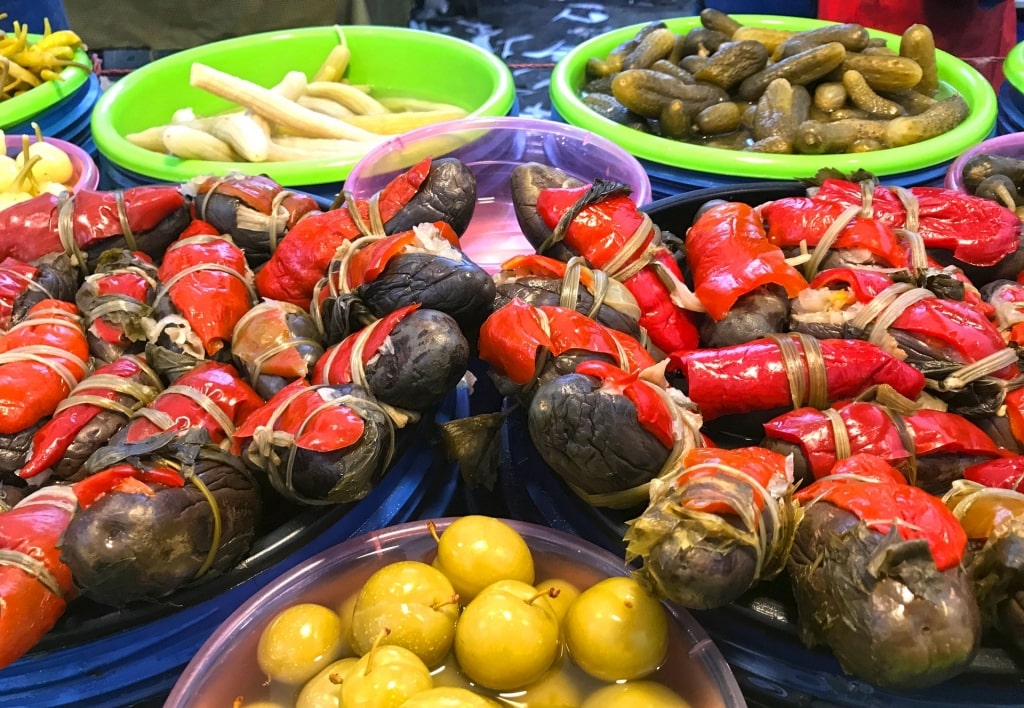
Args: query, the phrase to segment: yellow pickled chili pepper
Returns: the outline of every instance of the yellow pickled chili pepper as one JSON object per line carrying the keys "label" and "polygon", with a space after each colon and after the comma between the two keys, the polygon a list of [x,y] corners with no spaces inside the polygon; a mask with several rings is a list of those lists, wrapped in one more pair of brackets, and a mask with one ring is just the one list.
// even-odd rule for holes
{"label": "yellow pickled chili pepper", "polygon": [[80,36],[72,30],[61,30],[45,35],[32,46],[42,49],[51,49],[57,47],[68,47],[72,49],[76,49],[85,46]]}
{"label": "yellow pickled chili pepper", "polygon": [[[78,49],[87,49],[79,34],[71,30],[53,31],[49,18],[44,18],[42,36],[34,43],[30,43],[28,38],[29,28],[25,23],[14,21],[11,33],[0,32],[0,101],[6,100],[49,81],[63,81],[61,73],[66,67],[78,67],[88,72],[92,70],[91,66],[74,60]],[[0,19],[7,18],[7,13],[0,13]]]}

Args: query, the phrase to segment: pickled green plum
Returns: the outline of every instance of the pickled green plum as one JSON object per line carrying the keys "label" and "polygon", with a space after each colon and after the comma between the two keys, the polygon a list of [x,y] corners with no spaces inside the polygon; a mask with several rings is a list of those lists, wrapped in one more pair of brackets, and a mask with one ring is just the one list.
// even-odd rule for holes
{"label": "pickled green plum", "polygon": [[435,687],[435,688],[419,693],[412,697],[402,704],[401,708],[499,708],[499,704],[485,697],[463,688],[443,687]]}
{"label": "pickled green plum", "polygon": [[583,591],[569,608],[564,625],[565,640],[573,660],[588,674],[605,681],[633,680],[645,677],[655,671],[665,658],[668,648],[669,626],[667,612],[660,602],[645,591],[632,577],[612,577],[604,580]]}
{"label": "pickled green plum", "polygon": [[463,604],[467,604],[486,587],[500,580],[515,580],[532,585],[535,579],[534,561],[530,549],[520,534],[506,523],[498,519],[476,515],[470,515],[455,520],[440,536],[437,553],[434,565],[449,578]]}
{"label": "pickled green plum", "polygon": [[304,603],[287,608],[279,613],[264,630],[260,637],[257,650],[257,657],[259,668],[273,680],[291,684],[301,684],[313,677],[319,670],[339,657],[341,645],[341,620],[335,612],[318,604]]}
{"label": "pickled green plum", "polygon": [[488,586],[467,605],[457,625],[454,643],[456,658],[465,675],[473,682],[490,689],[504,691],[520,688],[537,680],[552,666],[560,651],[559,626],[557,616],[548,599],[531,585],[516,580],[505,580]]}
{"label": "pickled green plum", "polygon": [[572,603],[580,594],[580,590],[572,583],[563,579],[554,578],[536,584],[536,589],[540,592],[554,588],[555,593],[553,597],[549,595],[548,599],[556,613],[560,623],[563,623],[569,607]]}
{"label": "pickled green plum", "polygon": [[397,708],[414,695],[433,688],[433,682],[428,668],[414,653],[403,647],[378,644],[368,653],[359,659],[342,677],[340,708]]}

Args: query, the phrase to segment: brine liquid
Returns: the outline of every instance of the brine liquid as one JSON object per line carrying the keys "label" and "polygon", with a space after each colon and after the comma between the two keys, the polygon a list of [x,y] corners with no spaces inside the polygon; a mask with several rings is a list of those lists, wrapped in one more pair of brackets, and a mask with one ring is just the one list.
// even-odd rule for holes
{"label": "brine liquid", "polygon": [[534,249],[519,228],[513,205],[509,179],[512,169],[519,163],[497,161],[493,162],[476,162],[472,166],[477,182],[478,199],[470,226],[460,239],[461,247],[468,257],[487,272],[493,274],[500,270],[500,265],[506,260],[517,255],[534,253]]}

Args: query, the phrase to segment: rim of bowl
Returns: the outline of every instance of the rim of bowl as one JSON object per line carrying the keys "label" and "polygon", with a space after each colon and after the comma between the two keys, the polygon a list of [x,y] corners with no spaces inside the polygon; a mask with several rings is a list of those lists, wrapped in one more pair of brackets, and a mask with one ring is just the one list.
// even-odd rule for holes
{"label": "rim of bowl", "polygon": [[[164,705],[171,707],[186,705],[185,700],[201,679],[200,664],[229,642],[231,637],[240,632],[252,630],[254,625],[269,618],[256,616],[252,613],[261,603],[311,579],[326,566],[335,565],[343,559],[373,555],[407,538],[428,534],[430,520],[418,520],[388,527],[349,539],[323,551],[290,570],[259,590],[228,617],[203,644],[177,680]],[[745,702],[735,676],[719,650],[703,628],[685,608],[664,603],[692,644],[691,649],[705,652],[701,662],[708,674],[708,678],[720,690],[725,706],[743,706]],[[599,568],[603,573],[606,567],[621,569],[620,575],[626,575],[627,567],[621,558],[586,540],[546,526],[509,519],[501,519],[527,538],[537,537],[556,545],[572,547],[578,560]],[[432,521],[441,532],[459,517],[444,517]]]}
{"label": "rim of bowl", "polygon": [[[100,176],[98,167],[95,162],[87,152],[79,146],[62,139],[44,136],[43,142],[57,146],[68,155],[79,174],[75,184],[69,189],[73,194],[83,190],[95,190],[98,185]],[[6,151],[9,155],[13,149],[21,150],[23,134],[5,134]],[[29,135],[30,141],[30,147],[38,142],[35,135]]]}
{"label": "rim of bowl", "polygon": [[[639,184],[630,186],[634,188],[631,195],[638,206],[646,205],[652,201],[652,189],[649,176],[639,161],[624,148],[605,137],[581,127],[538,118],[511,116],[493,117],[471,117],[425,126],[391,138],[374,147],[354,165],[347,179],[351,180],[358,177],[383,156],[397,150],[404,150],[407,144],[411,144],[427,138],[433,138],[463,131],[501,129],[519,129],[534,130],[580,140],[584,145],[591,144],[608,153],[618,156],[628,167],[625,171],[633,172],[639,180]],[[368,196],[354,191],[354,197]],[[352,188],[346,182],[346,189]]]}
{"label": "rim of bowl", "polygon": [[342,181],[359,159],[334,158],[274,163],[222,162],[181,159],[147,150],[129,142],[112,125],[109,108],[122,94],[168,65],[168,60],[179,62],[200,60],[212,50],[230,50],[237,46],[248,45],[258,39],[268,41],[332,33],[366,36],[376,35],[397,42],[403,37],[416,36],[476,56],[495,80],[495,87],[485,102],[468,114],[475,116],[497,111],[505,113],[513,106],[515,99],[514,79],[507,65],[497,56],[470,42],[456,37],[404,27],[357,25],[308,27],[266,32],[223,40],[188,49],[149,63],[118,81],[99,98],[91,116],[91,131],[98,150],[117,167],[148,177],[175,182],[183,182],[201,174],[226,174],[233,171],[248,174],[266,174],[286,187]]}
{"label": "rim of bowl", "polygon": [[1020,42],[1013,47],[1008,53],[1003,65],[1003,70],[1006,80],[1016,89],[1021,92],[1024,92],[1024,42]]}
{"label": "rim of bowl", "polygon": [[1018,153],[1024,152],[1024,134],[1018,133],[1011,133],[986,140],[964,152],[952,163],[947,171],[944,186],[964,193],[968,193],[962,179],[962,171],[966,163],[975,156],[987,153],[998,155],[1006,154],[1004,148],[1011,146],[1015,148]]}
{"label": "rim of bowl", "polygon": [[[965,150],[990,135],[997,117],[997,99],[991,84],[974,68],[945,51],[936,52],[942,84],[960,93],[970,105],[970,113],[963,122],[943,135],[911,145],[857,154],[794,155],[769,155],[702,146],[646,135],[598,115],[579,100],[574,79],[588,57],[605,55],[620,43],[633,37],[645,24],[637,24],[609,32],[580,44],[559,61],[552,72],[550,94],[552,106],[563,119],[572,124],[599,131],[638,157],[668,166],[703,172],[714,172],[737,177],[782,180],[813,176],[820,168],[829,167],[846,172],[863,169],[880,176],[918,170],[954,159]],[[835,24],[829,21],[807,18],[750,14],[738,14],[733,16],[741,24],[798,31]],[[699,17],[678,17],[663,21],[669,28],[678,32],[701,26]],[[900,36],[868,28],[873,37],[885,38],[891,46],[898,47]]]}
{"label": "rim of bowl", "polygon": [[[0,127],[14,126],[42,112],[77,91],[87,80],[91,72],[74,66],[67,66],[60,72],[61,80],[47,81],[18,96],[13,97],[0,103]],[[77,48],[72,60],[91,67],[91,61],[83,48]],[[44,35],[29,33],[27,36],[31,44],[37,41]]]}

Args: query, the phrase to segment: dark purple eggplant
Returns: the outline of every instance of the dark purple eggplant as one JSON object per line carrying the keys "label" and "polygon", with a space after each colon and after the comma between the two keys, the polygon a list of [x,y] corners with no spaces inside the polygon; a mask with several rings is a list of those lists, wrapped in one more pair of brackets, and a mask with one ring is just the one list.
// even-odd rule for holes
{"label": "dark purple eggplant", "polygon": [[[285,498],[304,504],[332,504],[353,503],[367,495],[386,470],[394,448],[394,426],[387,413],[366,389],[353,385],[308,387],[304,382],[297,381],[281,391],[236,432],[235,441],[242,441],[241,456],[248,463],[265,473],[273,488]],[[341,444],[350,425],[352,412],[362,421],[361,431],[351,443]],[[305,438],[302,433],[312,429],[330,430]],[[267,434],[270,419],[275,420],[272,437]],[[329,420],[333,414],[339,414],[336,421]],[[289,414],[285,423],[284,411]]]}
{"label": "dark purple eggplant", "polygon": [[790,302],[783,289],[775,285],[764,285],[740,297],[726,315],[720,320],[716,322],[707,317],[702,320],[699,329],[701,342],[706,346],[716,348],[749,342],[772,334],[786,331],[790,308]]}
{"label": "dark purple eggplant", "polygon": [[31,427],[13,434],[5,435],[0,435],[0,481],[4,480],[5,474],[12,474],[23,465],[31,448],[33,435],[43,423],[38,423]]}
{"label": "dark purple eggplant", "polygon": [[445,313],[453,317],[468,340],[475,341],[482,323],[492,311],[495,292],[494,282],[489,274],[458,251],[448,249],[452,257],[419,252],[403,253],[391,258],[382,272],[371,281],[360,284],[353,292],[328,297],[320,307],[327,342],[338,342],[354,330],[405,306],[418,303],[424,308]]}
{"label": "dark purple eggplant", "polygon": [[925,539],[904,540],[894,527],[883,535],[852,513],[824,500],[805,506],[804,518],[798,529],[788,565],[798,609],[801,636],[808,645],[827,644],[847,672],[882,688],[909,690],[935,685],[962,672],[970,663],[978,647],[981,634],[981,619],[969,578],[959,564],[940,571]]}
{"label": "dark purple eggplant", "polygon": [[613,395],[603,390],[599,378],[578,374],[569,374],[554,379],[538,388],[529,405],[529,429],[531,439],[545,461],[562,479],[589,495],[621,491],[649,482],[665,465],[671,451],[639,423],[635,405],[625,395]]}
{"label": "dark purple eggplant", "polygon": [[26,288],[12,301],[10,314],[11,322],[15,324],[22,319],[35,304],[45,299],[52,299],[73,302],[78,288],[78,272],[66,254],[50,254],[39,259],[33,265],[39,270],[31,282],[26,282]]}
{"label": "dark purple eggplant", "polygon": [[[469,360],[469,345],[455,320],[444,313],[423,309],[416,309],[404,314],[400,311],[392,315],[400,318],[387,335],[385,343],[372,356],[364,367],[366,386],[377,400],[395,408],[407,411],[422,411],[441,402],[466,373]],[[319,362],[313,379],[314,383],[340,385],[354,382],[349,368],[348,353],[361,334],[357,332],[338,345],[329,349]]]}
{"label": "dark purple eggplant", "polygon": [[422,223],[447,222],[458,235],[464,233],[468,227],[476,205],[476,181],[472,171],[460,161],[454,158],[441,158],[432,161],[427,177],[411,200],[394,216],[384,224],[386,234],[393,234],[408,230]]}
{"label": "dark purple eggplant", "polygon": [[31,488],[1,481],[0,482],[0,514],[11,509],[30,493]]}
{"label": "dark purple eggplant", "polygon": [[[120,607],[135,601],[152,601],[164,597],[185,586],[230,570],[250,549],[261,510],[261,500],[257,483],[236,458],[221,454],[210,459],[198,459],[193,472],[199,483],[187,482],[179,488],[150,483],[149,493],[113,489],[77,512],[64,535],[60,559],[70,568],[76,583],[84,596],[102,604]],[[213,503],[219,511],[215,518]]]}

